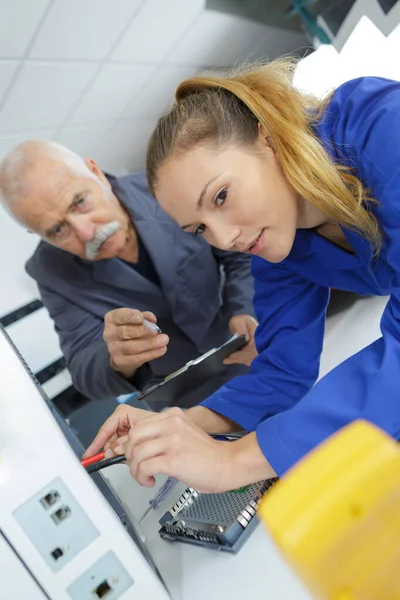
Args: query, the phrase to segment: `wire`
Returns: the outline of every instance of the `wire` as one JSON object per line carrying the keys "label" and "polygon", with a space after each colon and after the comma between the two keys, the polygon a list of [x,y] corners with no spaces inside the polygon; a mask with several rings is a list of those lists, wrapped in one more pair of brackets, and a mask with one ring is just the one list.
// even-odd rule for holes
{"label": "wire", "polygon": [[107,467],[124,462],[126,459],[124,455],[119,455],[108,459],[101,460],[93,464],[89,465],[85,467],[88,473],[93,473]]}
{"label": "wire", "polygon": [[[89,457],[81,460],[81,464],[85,467],[88,473],[92,473],[102,469],[125,461],[125,455],[115,456],[109,459],[105,459],[105,453],[104,451]],[[210,436],[217,440],[230,441],[242,438],[242,433],[222,434],[211,433]],[[153,508],[157,508],[159,501],[159,493],[161,498],[164,491],[164,487],[163,485],[160,491],[153,501],[155,505]],[[173,478],[168,478],[165,493],[168,494]]]}
{"label": "wire", "polygon": [[99,453],[85,459],[82,459],[81,462],[82,466],[86,467],[102,460],[105,456],[105,452],[104,451]]}

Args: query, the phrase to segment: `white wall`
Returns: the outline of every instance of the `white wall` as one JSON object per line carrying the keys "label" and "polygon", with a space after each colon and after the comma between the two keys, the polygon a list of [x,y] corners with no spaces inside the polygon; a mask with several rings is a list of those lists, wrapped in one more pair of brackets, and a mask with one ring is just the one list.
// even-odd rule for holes
{"label": "white wall", "polygon": [[[147,140],[158,116],[169,106],[175,85],[184,78],[210,67],[227,66],[265,56],[272,57],[304,47],[304,35],[273,29],[259,24],[205,9],[205,0],[0,0],[0,161],[14,145],[28,138],[50,138],[61,142],[80,154],[93,156],[104,170],[119,174],[143,168]],[[36,286],[24,272],[23,266],[38,241],[21,229],[0,208],[0,262],[2,281],[0,300],[0,316],[38,297]],[[59,356],[58,340],[47,313],[43,310],[11,327],[9,331],[32,369],[39,370]],[[57,385],[61,390],[68,378],[61,376]],[[58,391],[52,384],[52,396]]]}

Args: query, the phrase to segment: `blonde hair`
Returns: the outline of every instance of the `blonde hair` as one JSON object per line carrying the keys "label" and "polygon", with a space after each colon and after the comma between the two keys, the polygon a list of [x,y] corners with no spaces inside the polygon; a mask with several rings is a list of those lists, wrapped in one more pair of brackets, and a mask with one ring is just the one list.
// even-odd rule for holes
{"label": "blonde hair", "polygon": [[283,57],[262,65],[252,65],[243,68],[225,77],[193,77],[182,82],[175,92],[175,102],[167,114],[160,119],[150,140],[147,155],[147,175],[151,191],[154,195],[158,171],[169,157],[182,155],[192,149],[198,144],[211,144],[216,148],[231,143],[253,148],[258,136],[259,125],[263,126],[274,142],[284,175],[295,190],[330,218],[341,225],[359,231],[379,252],[381,237],[378,222],[369,210],[369,204],[374,201],[363,187],[359,179],[345,166],[335,163],[316,136],[313,127],[327,108],[330,96],[322,101],[303,94],[294,87],[292,81],[296,58]]}

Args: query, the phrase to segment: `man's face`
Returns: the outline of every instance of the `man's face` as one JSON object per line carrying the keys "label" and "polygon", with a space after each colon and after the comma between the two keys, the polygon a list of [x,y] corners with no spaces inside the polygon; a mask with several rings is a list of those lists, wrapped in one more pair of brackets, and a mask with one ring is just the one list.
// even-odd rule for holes
{"label": "man's face", "polygon": [[27,193],[12,205],[13,214],[32,231],[36,232],[47,242],[77,256],[91,260],[100,260],[118,256],[126,244],[129,219],[117,198],[113,194],[109,183],[95,163],[89,159],[86,162],[91,173],[71,171],[66,165],[54,160],[43,157],[27,175]]}

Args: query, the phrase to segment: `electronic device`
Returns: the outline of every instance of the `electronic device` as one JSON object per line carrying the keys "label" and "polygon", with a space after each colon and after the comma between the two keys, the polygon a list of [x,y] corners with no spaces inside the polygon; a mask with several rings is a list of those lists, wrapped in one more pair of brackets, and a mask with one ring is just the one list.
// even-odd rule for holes
{"label": "electronic device", "polygon": [[224,367],[223,360],[234,352],[239,350],[247,344],[246,335],[234,335],[232,338],[218,348],[214,348],[197,358],[190,361],[181,368],[169,375],[159,383],[147,389],[140,395],[138,399],[148,401],[153,407],[153,403],[161,402],[163,403],[168,402],[169,405],[179,404],[179,399],[205,381],[214,377],[219,374]]}
{"label": "electronic device", "polygon": [[100,473],[89,476],[80,462],[82,447],[48,399],[4,330],[0,326],[0,371],[1,381],[0,404],[0,533],[1,597],[16,600],[84,600],[101,598],[107,600],[129,600],[133,598],[151,598],[155,600],[165,600],[170,597],[156,568],[140,537],[138,530]]}
{"label": "electronic device", "polygon": [[162,538],[172,541],[178,541],[191,543],[219,550],[236,553],[254,530],[258,523],[256,515],[262,499],[277,480],[276,478],[245,486],[242,488],[228,492],[215,494],[201,493],[189,487],[184,492],[175,504],[163,516],[159,522],[161,526],[159,533]]}

